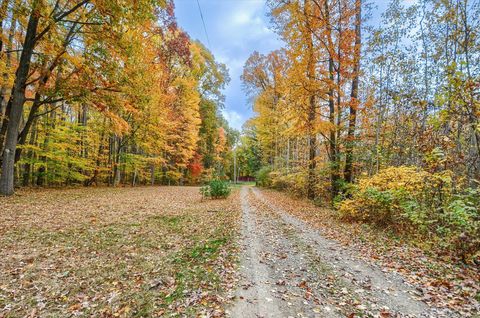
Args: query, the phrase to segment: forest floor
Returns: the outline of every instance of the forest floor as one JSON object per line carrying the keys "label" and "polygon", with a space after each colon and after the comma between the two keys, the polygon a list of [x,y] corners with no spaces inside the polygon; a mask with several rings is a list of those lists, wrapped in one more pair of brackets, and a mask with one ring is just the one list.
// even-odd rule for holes
{"label": "forest floor", "polygon": [[226,200],[202,200],[197,187],[88,188],[60,190],[23,190],[13,197],[0,199],[0,317],[230,317],[234,318],[269,317],[478,317],[479,273],[478,269],[441,260],[388,235],[361,225],[340,223],[332,210],[317,207],[305,200],[294,199],[283,193],[245,186],[236,188]]}
{"label": "forest floor", "polygon": [[60,190],[24,190],[12,197],[0,199],[0,317],[161,317],[180,316],[193,317],[198,314],[209,316],[223,316],[222,304],[226,301],[219,290],[227,290],[233,287],[237,232],[240,214],[239,191],[235,191],[228,200],[202,200],[197,187],[139,187],[135,188],[91,188]]}

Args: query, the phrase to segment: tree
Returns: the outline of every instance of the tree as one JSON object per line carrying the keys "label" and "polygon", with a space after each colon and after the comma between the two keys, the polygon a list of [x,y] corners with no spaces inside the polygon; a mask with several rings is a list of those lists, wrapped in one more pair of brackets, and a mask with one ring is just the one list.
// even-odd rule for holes
{"label": "tree", "polygon": [[355,0],[355,9],[356,13],[355,22],[355,39],[354,60],[352,86],[350,95],[351,99],[349,107],[349,114],[348,129],[346,145],[346,158],[344,175],[346,182],[352,183],[354,175],[353,172],[353,153],[355,133],[357,118],[358,97],[358,93],[360,77],[361,40],[361,21],[362,17],[361,12],[362,7],[361,0]]}
{"label": "tree", "polygon": [[[228,73],[225,66],[216,62],[213,56],[198,42],[192,42],[187,34],[178,27],[175,19],[173,2],[153,1],[59,1],[52,3],[41,0],[23,1],[18,0],[0,2],[0,15],[2,39],[0,50],[2,81],[2,104],[8,98],[0,131],[0,144],[3,148],[2,194],[10,195],[18,182],[13,176],[22,175],[24,185],[100,184],[138,183],[185,182],[189,166],[197,163],[203,155],[213,158],[215,169],[222,170],[229,165],[231,131],[219,112],[223,102],[221,90],[228,79]],[[29,12],[27,24],[16,16],[18,11]],[[10,51],[22,52],[15,62]],[[3,52],[4,43],[9,52]],[[7,17],[11,17],[8,23],[4,23]]]}

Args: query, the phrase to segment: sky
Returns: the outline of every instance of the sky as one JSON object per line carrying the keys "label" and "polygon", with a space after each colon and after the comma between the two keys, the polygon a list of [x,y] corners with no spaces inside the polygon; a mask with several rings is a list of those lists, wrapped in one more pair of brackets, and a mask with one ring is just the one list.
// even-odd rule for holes
{"label": "sky", "polygon": [[253,115],[250,103],[244,93],[240,78],[245,62],[253,51],[257,51],[261,53],[267,53],[281,47],[282,43],[278,36],[269,28],[270,24],[269,19],[266,15],[268,9],[265,4],[265,0],[199,0],[208,34],[208,42],[205,33],[196,0],[175,0],[176,13],[178,24],[194,39],[199,40],[207,46],[218,61],[227,65],[231,80],[224,92],[226,96],[225,108],[223,114],[233,128],[240,130],[244,122]]}
{"label": "sky", "polygon": [[[226,96],[225,108],[223,114],[233,128],[241,130],[243,123],[253,115],[251,104],[242,89],[242,84],[240,78],[245,63],[249,56],[255,51],[265,54],[282,47],[282,42],[277,34],[272,31],[265,0],[198,0],[202,11],[208,36],[208,41],[203,27],[197,0],[175,0],[176,14],[179,25],[194,39],[199,40],[207,46],[218,61],[227,65],[231,80],[224,92]],[[386,7],[388,0],[372,0],[376,7],[373,11],[373,20],[378,21],[380,14]],[[409,3],[414,0],[405,0]]]}

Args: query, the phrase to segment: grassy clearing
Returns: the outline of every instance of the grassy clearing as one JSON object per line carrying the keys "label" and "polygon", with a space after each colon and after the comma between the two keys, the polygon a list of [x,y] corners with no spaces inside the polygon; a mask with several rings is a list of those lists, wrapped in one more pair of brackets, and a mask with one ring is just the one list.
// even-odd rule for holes
{"label": "grassy clearing", "polygon": [[229,199],[202,201],[197,188],[187,187],[145,187],[147,188],[47,190],[24,192],[12,198],[0,198],[1,213],[0,220],[0,317],[61,317],[72,316],[120,317],[193,316],[201,313],[222,316],[223,293],[231,286],[236,251],[233,243],[237,234],[239,211],[237,207],[238,190]]}

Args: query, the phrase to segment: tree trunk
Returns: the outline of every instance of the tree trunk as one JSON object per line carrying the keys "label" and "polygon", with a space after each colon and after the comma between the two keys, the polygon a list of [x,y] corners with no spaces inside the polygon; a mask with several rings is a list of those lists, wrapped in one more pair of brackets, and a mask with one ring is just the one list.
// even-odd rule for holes
{"label": "tree trunk", "polygon": [[351,96],[349,111],[349,122],[346,147],[346,159],[344,175],[346,182],[352,183],[354,178],[353,169],[353,154],[355,133],[357,116],[358,96],[359,79],[360,75],[361,35],[361,0],[356,0],[355,3],[356,16],[355,21],[355,37],[354,60],[354,76],[352,81]]}
{"label": "tree trunk", "polygon": [[316,136],[313,127],[315,120],[315,97],[312,93],[309,100],[309,112],[308,116],[309,126],[309,134],[308,138],[309,156],[308,177],[307,194],[308,199],[315,199],[315,188],[316,180],[315,176],[316,164]]}
{"label": "tree trunk", "polygon": [[101,158],[103,154],[104,150],[104,143],[106,127],[106,117],[104,117],[103,122],[98,150],[97,155],[95,168],[92,177],[84,183],[85,186],[89,186],[93,184],[97,185],[98,181],[98,175],[100,171],[101,165]]}
{"label": "tree trunk", "polygon": [[23,108],[25,101],[25,94],[27,78],[30,68],[31,57],[32,57],[40,14],[40,9],[39,0],[33,2],[33,9],[29,19],[19,65],[16,72],[16,76],[9,103],[11,108],[7,124],[5,148],[3,152],[2,161],[2,170],[0,178],[0,194],[5,195],[12,195],[14,192],[14,182],[13,178],[14,170],[15,153],[18,139],[18,132],[20,120],[23,112]]}
{"label": "tree trunk", "polygon": [[118,186],[121,182],[122,172],[120,164],[122,151],[122,141],[120,137],[114,136],[114,142],[116,145],[116,150],[114,156],[114,161],[113,182],[113,186]]}
{"label": "tree trunk", "polygon": [[150,181],[151,185],[154,185],[155,183],[155,164],[152,163],[151,166],[151,170]]}
{"label": "tree trunk", "polygon": [[[18,139],[18,145],[24,145],[26,141],[28,133],[36,117],[37,112],[40,107],[40,94],[37,92],[35,96],[35,99],[32,105],[26,122],[24,127],[20,133]],[[15,164],[20,158],[22,153],[22,149],[18,148],[16,151],[15,156]]]}
{"label": "tree trunk", "polygon": [[[6,115],[7,100],[8,82],[8,71],[11,66],[11,52],[13,48],[12,45],[15,31],[16,27],[16,14],[12,13],[12,18],[11,18],[9,34],[6,49],[6,71],[2,74],[2,78],[3,82],[0,88],[0,128],[1,126],[3,131],[4,116]],[[3,150],[4,139],[6,128],[2,135],[0,132],[0,154]],[[0,34],[3,34],[3,21],[7,15],[2,15],[1,27]],[[0,38],[0,52],[4,51],[3,50],[3,42]],[[3,9],[3,5],[8,5],[8,1],[4,1],[2,4],[2,11]]]}
{"label": "tree trunk", "polygon": [[[316,109],[316,98],[314,90],[309,92],[310,93],[308,104],[307,124],[308,130],[308,169],[307,192],[307,197],[312,200],[315,199],[315,192],[316,178],[315,174],[316,166],[316,135],[315,131]],[[310,14],[308,2],[304,0],[304,13],[306,21],[306,26],[309,33],[305,34],[308,47],[308,65],[307,74],[310,90],[314,87],[316,62],[314,54],[314,45],[312,37],[309,19]]]}
{"label": "tree trunk", "polygon": [[329,99],[329,121],[332,126],[330,130],[329,139],[329,152],[330,166],[331,190],[332,200],[338,193],[338,184],[339,176],[338,169],[339,171],[337,148],[335,119],[334,90],[333,86],[334,80],[334,63],[333,58],[329,58],[329,68],[330,84],[331,86],[328,93]]}
{"label": "tree trunk", "polygon": [[[24,168],[22,182],[22,186],[28,186],[30,185],[32,166],[30,162],[33,156],[33,151],[30,149],[27,153],[27,157],[28,161],[25,163]],[[37,123],[37,119],[35,119],[33,124],[33,128],[30,135],[29,145],[34,145],[35,141],[37,137],[37,128],[36,130]]]}

